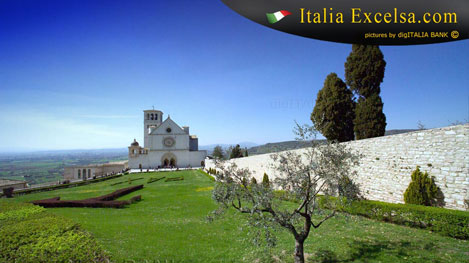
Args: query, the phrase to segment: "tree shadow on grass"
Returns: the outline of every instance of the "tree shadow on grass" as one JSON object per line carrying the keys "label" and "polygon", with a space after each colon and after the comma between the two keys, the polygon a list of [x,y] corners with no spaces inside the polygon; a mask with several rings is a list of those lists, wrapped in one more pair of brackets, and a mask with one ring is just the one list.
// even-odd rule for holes
{"label": "tree shadow on grass", "polygon": [[389,242],[385,241],[369,242],[357,241],[349,245],[349,246],[352,251],[349,261],[360,260],[375,259],[381,256],[386,255],[393,255],[399,258],[404,258],[409,256],[406,251],[411,246],[410,242],[403,241],[399,242]]}
{"label": "tree shadow on grass", "polygon": [[[362,241],[354,241],[353,243],[349,243],[350,254],[344,259],[339,259],[335,253],[326,249],[318,249],[311,258],[310,262],[332,263],[337,262],[367,262],[374,261],[374,259],[395,258],[399,262],[404,262],[409,260],[413,257],[408,253],[413,249],[411,243],[407,241],[394,242],[388,241],[372,241],[368,242]],[[424,261],[429,262],[438,263],[439,261],[430,257],[431,256],[422,255]],[[427,244],[420,249],[423,251],[429,251],[435,248],[433,244]]]}

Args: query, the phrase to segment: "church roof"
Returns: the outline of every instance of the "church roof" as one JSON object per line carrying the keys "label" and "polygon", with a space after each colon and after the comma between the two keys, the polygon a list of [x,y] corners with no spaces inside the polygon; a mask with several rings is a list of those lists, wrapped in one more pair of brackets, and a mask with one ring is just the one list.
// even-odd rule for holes
{"label": "church roof", "polygon": [[[155,129],[150,133],[152,134],[156,134],[167,133],[171,132],[173,134],[185,134],[185,131],[176,123],[171,119],[169,115],[168,116],[165,121],[164,121]],[[173,128],[169,131],[167,131],[167,130],[168,127]]]}

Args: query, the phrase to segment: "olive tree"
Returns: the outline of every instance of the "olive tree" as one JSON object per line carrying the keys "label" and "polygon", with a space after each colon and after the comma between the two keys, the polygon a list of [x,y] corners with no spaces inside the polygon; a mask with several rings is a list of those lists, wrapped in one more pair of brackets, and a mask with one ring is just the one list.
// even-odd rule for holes
{"label": "olive tree", "polygon": [[[347,198],[327,198],[327,196],[336,195],[348,188],[339,186],[345,179],[349,182],[352,175],[351,166],[358,162],[358,156],[350,151],[345,145],[332,142],[325,142],[319,143],[313,139],[311,147],[298,151],[289,151],[272,154],[271,169],[276,172],[271,175],[273,179],[269,187],[264,184],[247,184],[251,182],[252,174],[248,168],[239,168],[234,161],[217,162],[216,167],[220,171],[216,178],[216,184],[212,193],[212,197],[219,205],[218,209],[214,211],[211,217],[223,214],[227,209],[232,208],[247,216],[251,224],[264,230],[266,240],[268,244],[275,244],[275,238],[271,229],[277,226],[287,229],[293,236],[295,240],[294,261],[297,263],[304,262],[304,243],[312,229],[318,228],[327,220],[333,217],[336,213],[337,203],[333,203],[329,206],[329,210],[323,210],[319,205],[320,198],[334,202],[342,202]],[[311,126],[297,126],[296,133],[301,140],[311,140],[317,133]],[[282,200],[295,200],[295,205]]]}

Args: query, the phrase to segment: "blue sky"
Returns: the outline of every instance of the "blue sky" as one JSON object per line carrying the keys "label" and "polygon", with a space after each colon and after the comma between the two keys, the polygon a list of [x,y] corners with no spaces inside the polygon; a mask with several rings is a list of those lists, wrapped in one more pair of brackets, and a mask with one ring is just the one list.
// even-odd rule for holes
{"label": "blue sky", "polygon": [[[344,64],[352,45],[313,40],[275,31],[252,22],[235,13],[219,1],[37,1],[1,0],[0,5],[0,126],[0,151],[27,150],[115,148],[128,146],[134,138],[141,141],[143,136],[143,109],[161,109],[180,125],[190,125],[192,133],[199,135],[199,144],[250,142],[263,143],[293,139],[292,129],[295,120],[301,123],[310,123],[310,116],[318,90],[322,88],[325,77],[332,71],[344,77]],[[469,120],[469,41],[465,40],[452,43],[412,46],[381,46],[387,65],[381,94],[389,129],[416,128],[418,120],[430,128],[446,126],[455,121]]]}

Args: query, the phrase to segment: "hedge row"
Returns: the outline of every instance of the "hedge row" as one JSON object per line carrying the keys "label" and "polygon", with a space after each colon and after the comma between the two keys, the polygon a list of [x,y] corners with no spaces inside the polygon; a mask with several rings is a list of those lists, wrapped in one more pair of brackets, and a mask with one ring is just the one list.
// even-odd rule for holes
{"label": "hedge row", "polygon": [[180,177],[167,178],[165,181],[165,182],[178,181],[184,180],[184,177],[180,176]]}
{"label": "hedge row", "polygon": [[89,233],[84,231],[75,223],[68,219],[48,213],[44,208],[24,203],[18,203],[14,200],[4,200],[0,201],[0,262],[20,262],[25,263],[48,262],[109,262],[108,257],[98,243]]}
{"label": "hedge row", "polygon": [[128,200],[115,201],[115,199],[130,193],[134,191],[142,189],[144,185],[138,185],[117,190],[109,194],[92,198],[81,200],[60,200],[60,197],[56,197],[47,199],[33,201],[32,203],[40,206],[49,208],[56,207],[81,207],[104,208],[123,208],[123,207],[141,199],[141,196],[137,196],[132,198]]}
{"label": "hedge row", "polygon": [[155,182],[156,182],[165,178],[166,178],[164,175],[163,177],[157,178],[149,178],[149,181],[148,179],[147,184],[149,184]]}
{"label": "hedge row", "polygon": [[141,178],[129,179],[131,180],[117,182],[112,184],[109,185],[112,186],[124,183],[128,183],[138,180],[144,179],[142,176]]}
{"label": "hedge row", "polygon": [[14,192],[15,195],[20,195],[34,193],[39,192],[50,191],[54,190],[67,188],[85,185],[93,183],[95,183],[112,179],[122,176],[122,174],[119,174],[115,175],[94,179],[91,179],[83,181],[65,184],[48,186],[38,188],[21,190],[17,191]]}
{"label": "hedge row", "polygon": [[[347,202],[347,205],[339,206],[338,210],[349,214],[358,215],[377,220],[387,222],[419,228],[425,229],[448,236],[460,239],[469,239],[469,212],[417,205],[403,204],[395,204],[376,201],[363,200],[361,201],[355,201]],[[322,198],[319,203],[324,208],[331,208],[331,203],[326,198]]]}

